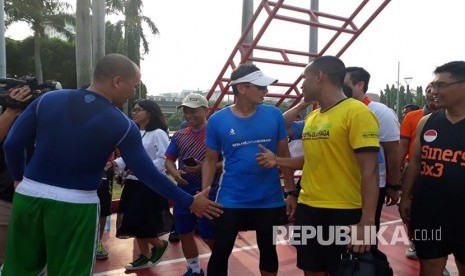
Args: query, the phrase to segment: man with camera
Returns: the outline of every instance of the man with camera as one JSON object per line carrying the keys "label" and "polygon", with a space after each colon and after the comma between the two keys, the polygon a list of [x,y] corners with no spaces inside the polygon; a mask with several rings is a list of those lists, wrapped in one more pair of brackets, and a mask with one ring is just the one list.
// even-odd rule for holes
{"label": "man with camera", "polygon": [[[3,142],[15,120],[23,110],[21,108],[4,105],[0,116],[0,265],[4,264],[3,263],[5,253],[7,236],[8,227],[12,205],[14,190],[14,181],[9,173],[5,163],[3,151]],[[16,87],[8,89],[8,95],[9,101],[15,101],[18,103],[23,103],[29,101],[32,97],[29,86],[23,86],[21,87]]]}

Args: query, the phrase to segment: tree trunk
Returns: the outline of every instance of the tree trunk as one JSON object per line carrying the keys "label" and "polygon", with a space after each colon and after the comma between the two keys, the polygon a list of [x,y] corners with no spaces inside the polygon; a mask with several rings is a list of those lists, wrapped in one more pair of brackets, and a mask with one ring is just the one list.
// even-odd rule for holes
{"label": "tree trunk", "polygon": [[92,11],[93,17],[92,24],[93,34],[92,32],[93,41],[92,46],[93,44],[93,68],[99,60],[105,56],[105,0],[93,0],[92,5]]}
{"label": "tree trunk", "polygon": [[77,83],[78,88],[91,83],[92,63],[92,48],[91,35],[92,31],[91,27],[90,8],[90,0],[76,0],[76,61]]}
{"label": "tree trunk", "polygon": [[6,76],[6,48],[5,43],[6,45],[5,38],[5,30],[4,17],[5,15],[3,11],[4,11],[4,0],[0,0],[0,12],[1,10],[0,14],[0,78],[5,78]]}
{"label": "tree trunk", "polygon": [[41,40],[40,36],[36,31],[34,34],[34,52],[35,72],[35,76],[37,80],[39,83],[43,82],[43,78],[42,67],[40,51],[41,45]]}

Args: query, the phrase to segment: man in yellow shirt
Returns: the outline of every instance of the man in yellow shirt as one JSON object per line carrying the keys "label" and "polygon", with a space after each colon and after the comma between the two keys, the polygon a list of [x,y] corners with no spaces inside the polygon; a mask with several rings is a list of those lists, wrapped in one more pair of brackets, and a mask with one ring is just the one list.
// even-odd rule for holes
{"label": "man in yellow shirt", "polygon": [[[300,157],[288,158],[276,157],[262,146],[263,153],[257,154],[257,161],[264,167],[280,166],[295,169],[303,168],[300,195],[290,192],[289,196],[298,196],[298,204],[294,226],[312,227],[328,241],[333,230],[340,226],[355,225],[351,229],[355,238],[362,244],[348,244],[352,251],[361,253],[369,250],[370,243],[363,240],[364,234],[368,230],[365,226],[374,227],[379,188],[378,162],[379,140],[379,128],[376,118],[363,103],[345,96],[342,90],[345,74],[345,64],[335,56],[324,56],[316,59],[307,66],[302,76],[304,80],[302,87],[305,102],[318,101],[320,108],[311,112],[307,117],[302,135],[304,155]],[[341,254],[347,249],[347,244],[338,243],[336,239],[331,244],[323,245],[320,238],[316,237],[309,240],[302,239],[299,244],[295,244],[297,249],[297,266],[304,271],[305,275],[335,275],[338,271]]]}

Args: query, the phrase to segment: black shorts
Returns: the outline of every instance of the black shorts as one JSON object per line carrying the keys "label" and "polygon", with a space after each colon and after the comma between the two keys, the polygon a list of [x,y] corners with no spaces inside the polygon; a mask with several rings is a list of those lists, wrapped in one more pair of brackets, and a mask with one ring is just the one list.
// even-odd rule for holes
{"label": "black shorts", "polygon": [[98,195],[100,202],[100,215],[101,217],[105,217],[111,215],[112,194],[112,181],[108,180],[104,180],[102,179],[101,185],[97,191],[97,195]]}
{"label": "black shorts", "polygon": [[[294,226],[312,226],[314,227],[321,226],[323,234],[323,240],[329,241],[329,226],[346,226],[356,224],[360,221],[361,215],[361,209],[335,209],[317,208],[302,204],[298,204]],[[307,245],[296,245],[297,253],[297,267],[305,271],[327,271],[332,275],[336,275],[339,267],[341,254],[347,250],[347,245],[337,245],[333,243],[329,245],[323,245],[317,242],[317,238],[307,240]]]}
{"label": "black shorts", "polygon": [[226,229],[242,231],[249,230],[254,230],[266,228],[272,229],[272,226],[283,225],[287,224],[286,208],[284,207],[270,208],[224,208],[221,216],[213,220],[214,228]]}
{"label": "black shorts", "polygon": [[465,221],[462,216],[465,210],[463,191],[452,196],[449,191],[444,188],[435,190],[431,192],[434,188],[426,187],[427,189],[417,189],[412,202],[411,213],[411,220],[409,226],[409,230],[411,238],[416,248],[417,254],[420,259],[434,259],[448,256],[449,254],[453,254],[456,260],[465,265]]}

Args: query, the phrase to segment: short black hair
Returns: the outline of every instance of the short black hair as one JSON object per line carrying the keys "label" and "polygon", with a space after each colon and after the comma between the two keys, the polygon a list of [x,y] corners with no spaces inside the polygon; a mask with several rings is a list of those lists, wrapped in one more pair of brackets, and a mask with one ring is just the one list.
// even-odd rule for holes
{"label": "short black hair", "polygon": [[370,74],[364,68],[360,67],[347,67],[346,70],[346,74],[350,74],[350,79],[353,85],[357,84],[358,82],[363,81],[364,83],[364,87],[363,91],[366,93],[368,90],[368,86],[370,79]]}
{"label": "short black hair", "polygon": [[446,72],[450,73],[452,78],[456,80],[465,80],[465,61],[453,61],[437,67],[434,72],[434,74],[437,74]]}
{"label": "short black hair", "polygon": [[321,71],[328,76],[331,83],[339,87],[343,86],[345,75],[345,66],[343,62],[338,58],[334,56],[322,56],[315,59],[310,65],[309,70]]}
{"label": "short black hair", "polygon": [[152,131],[157,129],[161,129],[166,132],[168,130],[168,126],[167,121],[158,104],[154,101],[146,99],[142,99],[135,102],[135,104],[137,104],[150,115],[149,120],[149,121],[146,127],[146,131]]}
{"label": "short black hair", "polygon": [[[231,81],[236,80],[249,74],[256,71],[260,71],[260,69],[258,67],[251,63],[242,63],[244,64],[240,64],[231,74],[231,78],[230,76]],[[233,84],[232,86],[233,94],[236,95],[238,94],[237,85],[239,84]]]}
{"label": "short black hair", "polygon": [[403,105],[403,109],[410,108],[412,111],[420,109],[418,105],[412,104],[408,104],[404,106]]}

